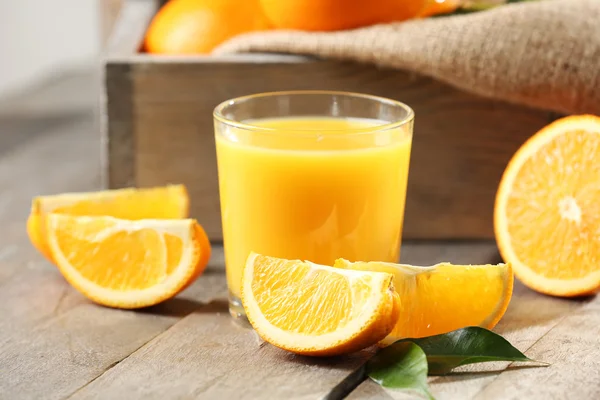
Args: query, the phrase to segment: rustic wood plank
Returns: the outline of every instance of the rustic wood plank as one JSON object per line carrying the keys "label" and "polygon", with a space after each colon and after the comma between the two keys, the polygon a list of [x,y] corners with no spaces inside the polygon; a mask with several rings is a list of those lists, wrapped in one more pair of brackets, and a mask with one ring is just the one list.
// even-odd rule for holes
{"label": "rustic wood plank", "polygon": [[116,398],[123,392],[134,398],[156,399],[173,398],[218,399],[222,398],[251,399],[263,399],[284,398],[288,399],[317,398],[328,392],[331,387],[365,359],[366,353],[357,353],[336,361],[296,356],[263,343],[252,330],[234,322],[227,310],[227,301],[212,303],[196,311],[169,330],[166,334],[160,336],[74,395],[74,399],[84,398],[89,399]]}
{"label": "rustic wood plank", "polygon": [[[136,147],[134,123],[134,110],[132,100],[135,94],[131,79],[129,64],[111,62],[103,71],[103,86],[100,103],[101,107],[100,126],[103,143],[102,164],[102,178],[103,186],[118,187],[132,187],[136,185],[134,155]],[[112,4],[112,11],[105,9],[105,19],[109,15],[115,15],[115,19],[111,26],[112,31],[107,40],[106,53],[108,58],[117,58],[137,53],[142,46],[145,32],[148,25],[159,6],[159,0],[127,0],[119,2],[118,6]],[[110,165],[118,167],[118,169],[108,169]],[[118,7],[119,11],[116,15],[114,9]]]}
{"label": "rustic wood plank", "polygon": [[[35,119],[77,118],[83,114],[89,114],[97,105],[97,95],[100,90],[100,83],[96,75],[98,71],[91,71],[87,69],[70,70],[66,69],[58,71],[53,75],[45,79],[34,87],[8,97],[0,98],[0,120],[4,121],[19,120],[26,124]],[[2,129],[2,135],[9,133]]]}
{"label": "rustic wood plank", "polygon": [[[8,153],[13,153],[17,148],[30,143],[35,137],[39,136],[41,131],[48,130],[52,130],[70,123],[78,116],[74,115],[61,115],[39,116],[31,116],[26,118],[21,116],[11,116],[0,117],[0,135],[2,136],[0,140],[0,157]],[[84,114],[80,114],[79,118],[87,116]]]}
{"label": "rustic wood plank", "polygon": [[4,314],[13,318],[2,325],[3,335],[0,341],[0,360],[4,370],[0,377],[0,398],[64,398],[88,383],[174,324],[181,318],[216,297],[224,298],[226,292],[223,272],[209,269],[198,284],[191,287],[179,297],[152,308],[138,312],[105,308],[92,304],[77,293],[60,278],[58,271],[45,271],[44,275],[36,271],[19,275],[19,282],[13,279],[2,286],[2,301],[18,308]]}
{"label": "rustic wood plank", "polygon": [[502,373],[475,395],[475,399],[499,398],[506,399],[562,399],[566,398],[583,399],[600,399],[600,361],[598,355],[600,332],[600,301],[594,301],[593,303],[567,314],[545,335],[533,344],[527,353],[531,358],[543,360],[552,363],[548,368],[526,369],[509,369]]}

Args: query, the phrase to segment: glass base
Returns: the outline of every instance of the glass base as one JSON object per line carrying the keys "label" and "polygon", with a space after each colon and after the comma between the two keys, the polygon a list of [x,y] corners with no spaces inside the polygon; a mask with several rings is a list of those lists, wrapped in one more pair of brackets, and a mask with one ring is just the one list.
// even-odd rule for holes
{"label": "glass base", "polygon": [[229,311],[233,318],[238,321],[244,323],[249,323],[244,310],[241,299],[229,292]]}

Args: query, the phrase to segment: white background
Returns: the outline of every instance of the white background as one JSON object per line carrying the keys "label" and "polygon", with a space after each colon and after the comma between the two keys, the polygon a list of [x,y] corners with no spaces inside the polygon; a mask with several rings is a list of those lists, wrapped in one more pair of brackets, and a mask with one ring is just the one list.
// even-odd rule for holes
{"label": "white background", "polygon": [[99,0],[0,0],[0,98],[16,93],[65,70],[91,67],[96,60],[100,49],[99,14]]}

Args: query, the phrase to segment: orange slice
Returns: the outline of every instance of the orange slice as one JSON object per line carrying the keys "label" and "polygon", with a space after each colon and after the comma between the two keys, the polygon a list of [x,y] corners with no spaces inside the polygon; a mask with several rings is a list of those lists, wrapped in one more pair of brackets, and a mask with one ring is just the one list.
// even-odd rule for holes
{"label": "orange slice", "polygon": [[280,259],[254,254],[248,257],[243,273],[242,300],[247,317],[255,330],[264,340],[278,347],[298,354],[318,356],[329,356],[352,352],[371,346],[389,334],[398,316],[399,308],[398,298],[392,287],[392,275],[387,273],[343,270],[302,261]]}
{"label": "orange slice", "polygon": [[600,117],[584,115],[563,118],[545,127],[532,137],[518,150],[509,163],[500,183],[495,202],[494,223],[496,240],[502,257],[513,265],[517,277],[525,284],[531,288],[545,294],[568,297],[594,293],[600,289]]}
{"label": "orange slice", "polygon": [[61,272],[68,282],[84,295],[95,302],[107,306],[121,308],[139,308],[157,304],[176,295],[203,272],[210,256],[210,247],[205,233],[195,220],[142,220],[134,221],[118,219],[111,217],[80,217],[57,214],[49,214],[47,220],[47,238],[51,254]]}
{"label": "orange slice", "polygon": [[401,300],[400,316],[389,336],[380,343],[386,345],[403,338],[416,338],[439,334],[469,326],[480,326],[490,329],[494,327],[505,313],[512,295],[513,283],[513,273],[510,265],[454,265],[447,263],[442,263],[429,267],[418,267],[410,265],[378,262],[359,262],[353,263],[339,258],[333,266],[340,268],[367,271],[379,271],[391,273],[394,277],[393,284]]}
{"label": "orange slice", "polygon": [[45,238],[45,216],[50,213],[57,213],[81,216],[85,215],[92,216],[100,215],[133,220],[141,219],[186,218],[189,210],[189,200],[185,185],[172,185],[168,186],[144,189],[135,189],[131,188],[84,193],[69,193],[57,195],[37,197],[33,199],[31,210],[27,223],[27,229],[30,240],[36,249],[53,262]]}

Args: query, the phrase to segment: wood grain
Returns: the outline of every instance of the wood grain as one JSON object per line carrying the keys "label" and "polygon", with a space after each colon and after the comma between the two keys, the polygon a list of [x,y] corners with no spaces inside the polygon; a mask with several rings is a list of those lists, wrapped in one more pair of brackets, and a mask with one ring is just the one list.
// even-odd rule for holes
{"label": "wood grain", "polygon": [[[103,148],[102,159],[103,167],[102,178],[103,186],[120,187],[131,187],[136,186],[135,177],[135,138],[133,134],[135,121],[131,116],[135,114],[132,100],[134,95],[129,64],[112,63],[104,68],[102,72],[103,87],[100,98],[102,113],[100,117],[100,127],[102,134]],[[105,5],[104,18],[110,20],[115,19],[111,26],[111,33],[106,40],[106,53],[113,57],[120,57],[138,52],[142,46],[145,30],[159,6],[158,0],[120,0],[119,4]],[[111,134],[105,134],[109,129]],[[117,7],[119,12],[114,12]]]}
{"label": "wood grain", "polygon": [[121,393],[128,393],[134,398],[157,399],[170,398],[225,399],[231,398],[242,399],[312,399],[321,397],[329,391],[334,384],[362,362],[369,353],[364,352],[341,358],[334,361],[296,356],[262,342],[250,328],[241,326],[233,321],[228,312],[226,301],[212,303],[191,314],[174,327],[159,337],[77,393],[73,398],[92,399],[115,398]]}
{"label": "wood grain", "polygon": [[213,131],[212,110],[221,101],[246,94],[279,90],[310,89],[357,91],[401,100],[415,108],[416,120],[404,230],[405,238],[493,238],[492,221],[494,196],[502,173],[510,157],[526,139],[550,121],[552,117],[549,113],[492,100],[465,93],[432,79],[398,70],[382,69],[375,66],[279,55],[253,55],[221,57],[195,56],[180,57],[147,55],[133,52],[143,35],[144,26],[156,5],[128,0],[133,11],[145,6],[144,12],[131,12],[117,22],[115,51],[107,53],[106,64],[107,128],[105,132],[109,144],[108,183],[110,187],[161,185],[170,182],[183,182],[188,186],[193,199],[191,211],[203,224],[212,240],[222,240]]}
{"label": "wood grain", "polygon": [[600,302],[595,301],[591,304],[564,314],[561,320],[543,336],[535,341],[529,349],[528,354],[531,358],[543,360],[552,364],[548,368],[525,369],[508,369],[475,394],[474,399],[500,398],[505,399],[561,399],[565,398],[584,399],[595,399],[600,398],[600,363],[597,352],[600,335]]}
{"label": "wood grain", "polygon": [[[51,122],[57,119],[76,118],[86,114],[88,115],[98,107],[97,97],[101,86],[96,72],[88,69],[77,69],[75,70],[61,70],[52,75],[45,78],[37,85],[24,91],[5,97],[0,98],[0,119],[4,124],[12,121],[22,123],[23,126],[31,125],[34,121],[44,119]],[[4,136],[13,135],[11,127],[3,128],[0,135]],[[58,100],[57,95],[61,96]]]}
{"label": "wood grain", "polygon": [[[136,181],[135,170],[135,158],[136,146],[135,137],[132,133],[136,131],[135,121],[129,117],[133,114],[132,95],[133,97],[131,78],[129,72],[130,67],[126,65],[116,64],[107,67],[105,73],[105,89],[102,93],[101,100],[103,108],[106,112],[101,118],[100,124],[102,132],[102,179],[103,187],[112,188],[134,187],[139,186]],[[105,133],[110,129],[110,134]]]}

